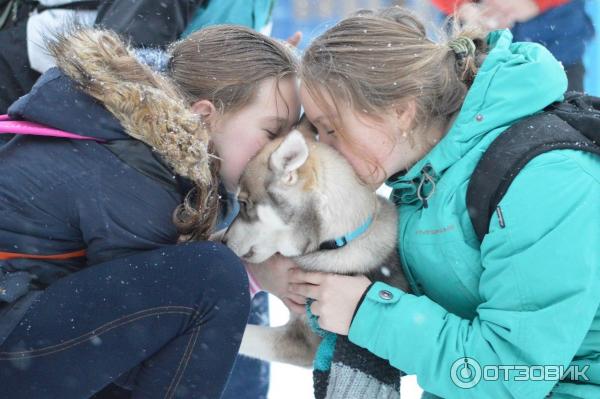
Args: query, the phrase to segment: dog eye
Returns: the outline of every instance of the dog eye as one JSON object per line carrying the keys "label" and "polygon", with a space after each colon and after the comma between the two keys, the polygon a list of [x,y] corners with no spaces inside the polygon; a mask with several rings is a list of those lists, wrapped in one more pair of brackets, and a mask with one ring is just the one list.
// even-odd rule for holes
{"label": "dog eye", "polygon": [[241,216],[247,217],[248,213],[249,205],[247,200],[238,198],[238,201],[240,205],[240,213],[243,215]]}

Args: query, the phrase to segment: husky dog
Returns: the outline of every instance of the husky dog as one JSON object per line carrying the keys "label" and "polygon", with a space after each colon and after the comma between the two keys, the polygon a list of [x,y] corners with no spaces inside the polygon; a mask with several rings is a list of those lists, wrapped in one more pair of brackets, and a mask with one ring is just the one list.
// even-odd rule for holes
{"label": "husky dog", "polygon": [[[358,179],[349,163],[334,149],[311,138],[305,125],[301,130],[294,130],[286,136],[270,143],[250,162],[241,179],[238,198],[241,210],[224,237],[224,242],[239,256],[248,262],[259,263],[277,253],[290,257],[304,270],[327,272],[350,275],[363,274],[372,280],[383,281],[408,291],[408,285],[402,273],[396,249],[397,237],[397,213],[394,205],[378,195]],[[276,327],[247,325],[239,353],[258,359],[310,367],[321,338],[309,329],[305,316],[293,316],[286,326]]]}

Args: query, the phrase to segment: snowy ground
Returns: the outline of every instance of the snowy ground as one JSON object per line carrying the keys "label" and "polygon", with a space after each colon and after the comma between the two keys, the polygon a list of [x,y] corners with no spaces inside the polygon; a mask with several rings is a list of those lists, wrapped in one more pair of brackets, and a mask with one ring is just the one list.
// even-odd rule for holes
{"label": "snowy ground", "polygon": [[[269,394],[269,399],[308,399],[313,398],[312,389],[312,375],[310,370],[278,363],[273,363],[271,369],[271,378]],[[275,297],[270,294],[270,316],[272,325],[284,325],[290,316],[285,305]],[[402,379],[401,392],[402,399],[419,399],[422,391],[418,386],[414,376],[409,376]]]}

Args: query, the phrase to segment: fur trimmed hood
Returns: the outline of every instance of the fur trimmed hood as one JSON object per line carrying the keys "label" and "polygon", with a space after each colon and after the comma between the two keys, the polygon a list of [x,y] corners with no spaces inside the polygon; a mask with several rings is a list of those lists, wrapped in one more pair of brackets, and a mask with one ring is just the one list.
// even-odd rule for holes
{"label": "fur trimmed hood", "polygon": [[168,79],[139,62],[130,47],[115,33],[101,29],[81,28],[67,34],[59,36],[47,45],[56,60],[58,67],[77,84],[79,89],[102,103],[119,121],[128,135],[147,144],[160,154],[176,173],[193,181],[202,186],[213,186],[211,166],[213,158],[210,151],[209,135],[200,118],[191,111],[184,97]]}

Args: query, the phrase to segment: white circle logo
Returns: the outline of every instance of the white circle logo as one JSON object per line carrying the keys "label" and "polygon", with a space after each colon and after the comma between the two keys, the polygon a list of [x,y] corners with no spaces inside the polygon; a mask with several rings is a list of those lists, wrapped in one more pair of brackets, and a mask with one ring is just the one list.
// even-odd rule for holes
{"label": "white circle logo", "polygon": [[450,373],[451,373],[451,378],[454,384],[459,387],[465,389],[471,388],[478,384],[482,377],[482,370],[480,365],[475,359],[468,357],[464,357],[456,360],[452,365]]}

